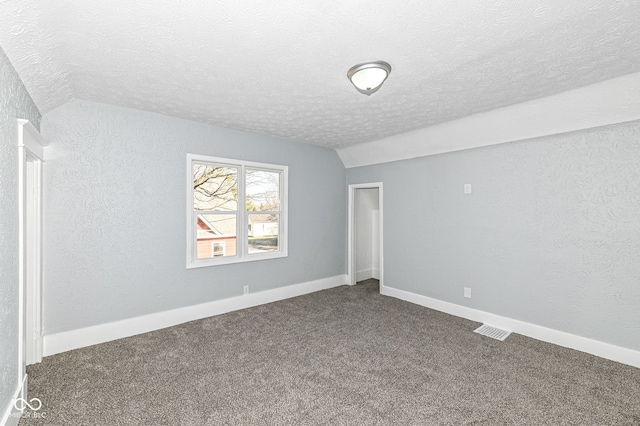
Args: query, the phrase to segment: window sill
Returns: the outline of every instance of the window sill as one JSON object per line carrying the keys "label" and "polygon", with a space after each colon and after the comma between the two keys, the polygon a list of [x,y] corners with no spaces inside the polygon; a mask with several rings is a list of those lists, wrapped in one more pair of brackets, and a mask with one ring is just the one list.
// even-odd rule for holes
{"label": "window sill", "polygon": [[186,268],[190,269],[223,265],[249,262],[258,261],[288,257],[287,252],[277,252],[275,253],[269,253],[248,255],[244,257],[233,256],[216,259],[211,258],[198,260],[187,263]]}

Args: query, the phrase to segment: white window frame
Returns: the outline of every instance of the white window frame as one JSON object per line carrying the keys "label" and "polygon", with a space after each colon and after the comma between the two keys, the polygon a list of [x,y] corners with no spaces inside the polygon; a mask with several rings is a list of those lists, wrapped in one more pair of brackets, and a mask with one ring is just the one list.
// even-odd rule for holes
{"label": "white window frame", "polygon": [[[193,154],[187,154],[186,181],[186,228],[187,242],[186,251],[187,269],[270,259],[288,257],[288,166],[278,165]],[[196,253],[197,245],[197,213],[193,208],[194,203],[193,196],[193,163],[210,163],[214,165],[234,167],[238,169],[238,209],[236,213],[236,256],[221,256],[202,259],[197,259]],[[280,213],[278,247],[278,251],[248,254],[248,215],[255,212],[246,212],[245,179],[245,168],[279,172],[283,175],[280,184]]]}

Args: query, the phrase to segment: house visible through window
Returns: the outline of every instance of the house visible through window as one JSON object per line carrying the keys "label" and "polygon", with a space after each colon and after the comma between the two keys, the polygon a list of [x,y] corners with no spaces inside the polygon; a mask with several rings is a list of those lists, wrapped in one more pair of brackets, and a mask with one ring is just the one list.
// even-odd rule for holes
{"label": "house visible through window", "polygon": [[288,167],[282,166],[194,155],[188,154],[188,239],[187,268],[282,257],[287,255],[287,202],[287,189]]}

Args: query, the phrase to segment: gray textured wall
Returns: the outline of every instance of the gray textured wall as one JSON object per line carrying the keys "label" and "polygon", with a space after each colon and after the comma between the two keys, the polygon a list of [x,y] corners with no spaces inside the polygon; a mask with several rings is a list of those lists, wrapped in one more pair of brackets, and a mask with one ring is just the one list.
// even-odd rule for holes
{"label": "gray textured wall", "polygon": [[18,178],[17,118],[27,119],[39,128],[40,114],[17,74],[3,51],[0,48],[0,307],[0,417],[11,402],[12,394],[17,385],[19,304],[18,293]]}
{"label": "gray textured wall", "polygon": [[[49,143],[45,173],[45,219],[44,310],[46,334],[50,334],[195,304],[241,295],[244,284],[253,292],[344,274],[346,270],[346,207],[345,170],[335,151],[306,144],[300,144],[135,110],[88,102],[72,102],[46,114],[42,121],[42,132]],[[289,166],[289,256],[285,258],[186,270],[185,201],[186,153],[192,153],[285,165]]]}
{"label": "gray textured wall", "polygon": [[[411,292],[521,320],[640,351],[640,121],[548,137],[347,170],[348,183],[383,181],[384,185],[384,263],[386,285]],[[473,299],[462,298],[464,286],[472,288]],[[463,195],[464,183],[473,184],[473,195]]]}

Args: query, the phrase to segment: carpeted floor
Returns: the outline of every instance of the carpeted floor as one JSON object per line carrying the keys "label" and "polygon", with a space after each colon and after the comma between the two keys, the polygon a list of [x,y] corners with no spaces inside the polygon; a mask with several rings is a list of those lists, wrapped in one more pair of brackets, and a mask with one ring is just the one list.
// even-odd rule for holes
{"label": "carpeted floor", "polygon": [[640,369],[631,367],[513,334],[503,343],[472,332],[479,324],[379,295],[376,280],[370,280],[351,287],[345,286],[53,356],[28,368],[30,398],[37,397],[43,402],[38,419],[22,418],[20,425],[38,424],[57,425],[513,425],[640,425]]}

